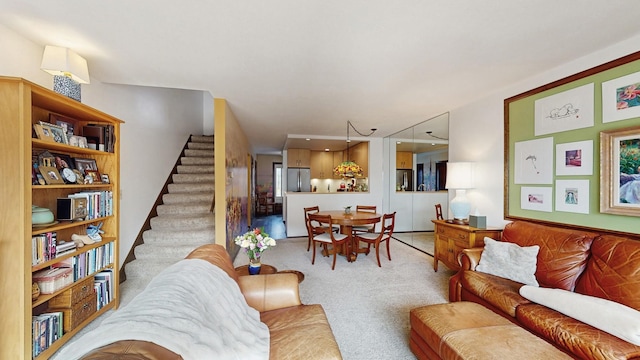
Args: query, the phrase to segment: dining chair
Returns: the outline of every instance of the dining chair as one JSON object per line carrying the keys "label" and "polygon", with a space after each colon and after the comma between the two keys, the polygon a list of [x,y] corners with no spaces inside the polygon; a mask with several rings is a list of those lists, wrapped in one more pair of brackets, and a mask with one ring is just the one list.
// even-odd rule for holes
{"label": "dining chair", "polygon": [[355,235],[356,251],[359,247],[360,241],[367,243],[367,248],[369,251],[372,244],[373,244],[376,251],[376,255],[378,266],[381,267],[379,249],[382,242],[386,242],[386,247],[389,261],[391,261],[390,250],[390,240],[394,229],[396,212],[385,214],[384,213],[381,224],[381,231],[378,233],[363,233]]}
{"label": "dining chair", "polygon": [[[375,228],[375,224],[369,224],[365,225],[356,225],[352,227],[352,231],[354,235],[359,233],[368,232],[373,232]],[[357,205],[356,207],[356,211],[359,212],[365,212],[376,213],[377,208],[376,206],[362,205]]]}
{"label": "dining chair", "polygon": [[436,215],[436,219],[439,220],[444,220],[442,212],[442,208],[441,204],[437,203],[439,204],[435,204]]}
{"label": "dining chair", "polygon": [[[307,251],[309,251],[311,245],[312,239],[312,235],[311,230],[308,225],[308,214],[313,213],[317,213],[321,210],[319,210],[319,206],[311,206],[313,207],[308,207],[304,208],[305,224],[307,228],[308,238],[308,244]],[[339,232],[340,227],[337,225],[333,225],[332,223],[332,228],[334,232]]]}
{"label": "dining chair", "polygon": [[[316,243],[322,245],[327,254],[333,253],[332,271],[335,269],[336,260],[340,247],[346,246],[347,242],[351,240],[350,235],[346,234],[336,233],[332,232],[332,220],[330,215],[321,215],[310,213],[308,216],[308,225],[313,235],[312,240],[313,245],[312,266],[315,262],[316,248],[317,248]],[[330,251],[327,247],[330,243],[332,247]]]}

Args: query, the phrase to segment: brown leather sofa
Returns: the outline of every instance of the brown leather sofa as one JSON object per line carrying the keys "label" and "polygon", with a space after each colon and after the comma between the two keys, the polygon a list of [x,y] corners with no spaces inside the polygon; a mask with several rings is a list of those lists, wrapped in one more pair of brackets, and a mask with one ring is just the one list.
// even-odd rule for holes
{"label": "brown leather sofa", "polygon": [[[516,221],[505,226],[501,240],[524,246],[540,245],[540,249],[537,257],[536,278],[541,287],[562,289],[585,295],[611,300],[640,311],[640,240],[628,237],[575,230],[520,221]],[[523,284],[500,277],[476,271],[483,248],[465,249],[459,258],[461,269],[450,280],[450,301],[469,301],[479,303],[544,339],[575,358],[582,359],[640,359],[640,347],[632,344],[599,329],[567,316],[548,307],[534,303],[521,296],[519,291]]]}
{"label": "brown leather sofa", "polygon": [[[185,258],[204,259],[221,268],[233,279],[237,282],[248,304],[260,312],[261,321],[268,326],[270,334],[270,359],[315,359],[319,360],[342,359],[340,352],[324,311],[321,305],[302,305],[299,297],[298,278],[294,273],[286,273],[265,275],[239,276],[234,269],[230,256],[221,245],[209,244],[198,247]],[[145,341],[127,340],[113,343],[95,350],[85,355],[82,359],[161,360],[183,359],[179,355],[164,348],[160,345]]]}

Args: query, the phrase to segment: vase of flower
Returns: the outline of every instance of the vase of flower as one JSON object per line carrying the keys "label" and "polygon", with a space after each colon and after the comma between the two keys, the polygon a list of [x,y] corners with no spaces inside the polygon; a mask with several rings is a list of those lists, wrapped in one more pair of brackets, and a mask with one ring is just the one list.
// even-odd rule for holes
{"label": "vase of flower", "polygon": [[351,214],[351,206],[348,206],[344,207],[344,213],[347,214]]}
{"label": "vase of flower", "polygon": [[261,263],[259,258],[255,259],[254,258],[250,258],[249,260],[249,264],[248,271],[250,275],[255,275],[260,273],[261,267]]}
{"label": "vase of flower", "polygon": [[262,252],[263,252],[269,248],[276,245],[276,241],[272,238],[260,228],[257,228],[244,234],[236,237],[235,243],[241,247],[247,255],[249,259],[249,263],[248,270],[250,275],[254,275],[259,273],[261,268],[261,264],[260,260]]}

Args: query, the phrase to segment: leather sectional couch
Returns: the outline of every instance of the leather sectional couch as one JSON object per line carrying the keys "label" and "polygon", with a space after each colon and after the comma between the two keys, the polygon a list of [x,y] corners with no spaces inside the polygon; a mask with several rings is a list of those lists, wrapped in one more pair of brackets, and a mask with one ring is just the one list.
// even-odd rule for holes
{"label": "leather sectional couch", "polygon": [[[269,327],[270,341],[269,359],[312,359],[325,360],[342,358],[338,347],[324,311],[321,305],[303,305],[300,300],[298,290],[298,279],[295,274],[287,273],[265,275],[239,276],[234,269],[230,256],[222,246],[213,244],[201,246],[188,255],[187,259],[204,259],[224,270],[237,283],[248,304],[260,312],[260,320]],[[98,348],[82,357],[82,359],[160,360],[183,359],[179,355],[155,343],[135,340],[123,340]]]}
{"label": "leather sectional couch", "polygon": [[[562,289],[568,295],[586,299],[609,300],[617,307],[620,303],[632,313],[633,317],[619,317],[626,320],[613,324],[605,324],[614,317],[609,315],[607,307],[588,308],[576,302],[563,300],[554,296],[544,296],[547,302],[570,308],[571,310],[587,312],[585,321],[592,325],[560,313],[553,305],[544,306],[521,296],[522,283],[475,270],[481,260],[483,248],[466,249],[460,256],[461,270],[450,279],[450,302],[471,301],[482,305],[542,338],[573,357],[580,359],[640,359],[640,347],[602,330],[603,327],[634,328],[636,336],[640,336],[640,323],[633,324],[640,309],[640,240],[629,237],[569,229],[520,221],[507,224],[502,235],[502,241],[516,244],[522,247],[539,246],[535,275],[540,287],[526,287],[540,291]],[[605,319],[601,328],[597,319]]]}

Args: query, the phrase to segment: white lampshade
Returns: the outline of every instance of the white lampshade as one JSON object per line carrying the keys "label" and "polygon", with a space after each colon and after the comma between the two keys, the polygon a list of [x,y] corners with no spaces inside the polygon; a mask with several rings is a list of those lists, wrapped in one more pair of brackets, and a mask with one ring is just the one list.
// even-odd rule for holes
{"label": "white lampshade", "polygon": [[67,76],[79,83],[86,84],[90,84],[90,79],[86,60],[78,54],[67,48],[46,45],[42,58],[41,69],[55,76]]}
{"label": "white lampshade", "polygon": [[474,163],[470,162],[448,162],[447,165],[446,183],[445,185],[447,189],[469,189],[474,187],[473,168]]}
{"label": "white lampshade", "polygon": [[473,167],[474,163],[468,162],[448,162],[447,166],[446,189],[456,189],[456,196],[451,200],[450,209],[453,214],[455,220],[462,223],[467,219],[471,208],[471,204],[466,196],[466,189],[474,188]]}

